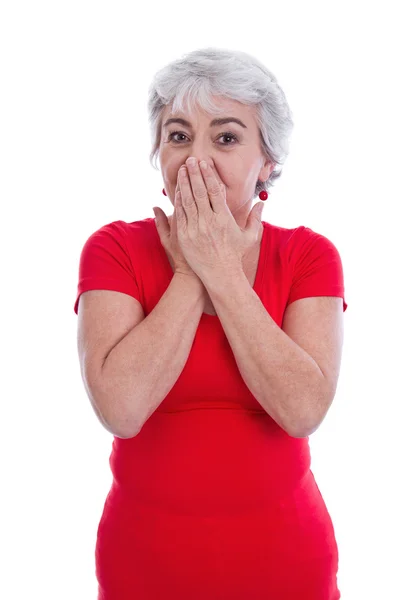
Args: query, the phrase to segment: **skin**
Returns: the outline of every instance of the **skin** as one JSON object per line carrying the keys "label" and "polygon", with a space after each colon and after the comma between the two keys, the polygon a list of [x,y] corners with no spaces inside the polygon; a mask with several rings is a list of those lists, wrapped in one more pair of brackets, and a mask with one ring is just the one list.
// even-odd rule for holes
{"label": "skin", "polygon": [[[160,166],[167,194],[173,206],[178,178],[178,170],[191,157],[195,157],[198,161],[205,160],[214,170],[217,176],[226,187],[226,202],[239,227],[245,228],[252,205],[253,195],[257,180],[266,181],[275,165],[266,158],[262,151],[258,127],[255,118],[255,107],[244,105],[240,102],[214,95],[213,100],[224,110],[222,115],[211,115],[196,106],[191,117],[183,113],[171,115],[171,105],[167,105],[164,110],[159,155]],[[209,122],[216,117],[236,117],[246,125],[246,129],[233,122],[211,127]],[[179,123],[171,123],[165,129],[164,124],[170,118],[182,118],[191,122],[192,129]],[[220,135],[225,132],[230,132],[237,136],[237,141],[231,137]],[[175,131],[180,131],[170,138],[170,134]]]}

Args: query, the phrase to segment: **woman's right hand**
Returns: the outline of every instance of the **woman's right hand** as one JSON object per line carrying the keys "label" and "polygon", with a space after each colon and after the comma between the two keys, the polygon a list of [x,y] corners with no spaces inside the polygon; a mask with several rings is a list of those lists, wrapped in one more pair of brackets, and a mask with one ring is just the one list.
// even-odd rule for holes
{"label": "woman's right hand", "polygon": [[[178,239],[177,232],[177,225],[175,205],[174,203],[174,211],[171,217],[167,217],[162,209],[158,207],[153,207],[156,217],[156,226],[160,240],[167,254],[174,272],[175,273],[179,273],[197,280],[202,286],[205,289],[201,280],[188,264],[181,250]],[[179,190],[179,183],[178,183],[175,190],[175,198],[177,193]]]}

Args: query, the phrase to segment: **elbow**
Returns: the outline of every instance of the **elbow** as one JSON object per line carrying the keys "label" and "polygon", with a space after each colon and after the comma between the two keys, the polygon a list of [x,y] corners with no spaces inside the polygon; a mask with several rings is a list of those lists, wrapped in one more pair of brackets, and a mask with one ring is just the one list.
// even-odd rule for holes
{"label": "elbow", "polygon": [[299,399],[297,406],[301,406],[303,403],[303,408],[307,408],[306,412],[301,415],[296,415],[294,419],[292,419],[286,430],[291,437],[298,438],[306,438],[313,434],[320,426],[326,414],[326,410],[321,408],[326,405],[326,403],[320,402],[305,402],[304,397]]}
{"label": "elbow", "polygon": [[137,429],[131,430],[133,429],[127,430],[126,428],[122,428],[120,425],[116,425],[107,421],[103,418],[103,425],[107,431],[115,437],[122,439],[130,439],[136,436],[139,431]]}
{"label": "elbow", "polygon": [[308,437],[315,432],[318,428],[320,423],[319,423],[312,426],[299,426],[287,428],[286,430],[289,435],[294,438],[306,438]]}
{"label": "elbow", "polygon": [[305,438],[315,433],[322,423],[326,416],[335,396],[336,388],[329,385],[325,377],[320,377],[313,393],[309,392],[307,396],[298,398],[297,406],[302,408],[301,416],[297,419],[297,423],[292,428],[292,436],[298,438]]}
{"label": "elbow", "polygon": [[293,429],[287,430],[287,431],[290,436],[294,438],[306,438],[313,433],[317,428],[312,429],[314,430],[307,429],[302,428],[304,429],[295,428],[297,429]]}
{"label": "elbow", "polygon": [[129,439],[136,436],[142,427],[137,425],[137,418],[126,409],[132,404],[132,401],[124,402],[117,393],[115,385],[111,383],[107,383],[107,379],[96,375],[91,377],[84,376],[83,380],[86,391],[92,407],[99,421],[106,430],[114,436],[123,439]]}
{"label": "elbow", "polygon": [[314,408],[312,411],[308,411],[308,414],[302,419],[297,419],[294,425],[293,422],[287,429],[288,434],[292,437],[299,438],[306,438],[315,433],[323,421],[327,413],[332,400],[327,398],[323,402],[319,404],[319,410]]}
{"label": "elbow", "polygon": [[92,407],[98,419],[105,429],[114,436],[123,439],[129,439],[135,437],[140,431],[141,427],[137,426],[136,422],[130,417],[120,418],[124,411],[120,405],[114,406],[110,407],[109,397],[105,398],[97,393],[96,396],[93,392],[89,394]]}
{"label": "elbow", "polygon": [[92,405],[97,417],[104,428],[115,437],[123,439],[129,439],[135,437],[140,430],[140,428],[130,426],[126,423],[121,424],[120,420],[116,419],[115,416],[110,416],[105,414],[103,410],[102,412],[96,403],[92,402]]}
{"label": "elbow", "polygon": [[130,439],[136,436],[140,431],[141,427],[136,426],[136,422],[134,425],[131,420],[127,419],[123,421],[114,417],[108,420],[104,419],[107,424],[107,430],[111,433],[116,437],[123,439]]}
{"label": "elbow", "polygon": [[313,434],[319,427],[323,421],[323,417],[317,416],[315,415],[313,419],[309,419],[302,421],[298,420],[296,424],[289,427],[287,429],[288,434],[292,437],[297,438],[306,438]]}
{"label": "elbow", "polygon": [[290,437],[297,438],[297,439],[301,438],[305,438],[308,437],[309,433],[304,430],[289,428],[287,428],[286,431]]}

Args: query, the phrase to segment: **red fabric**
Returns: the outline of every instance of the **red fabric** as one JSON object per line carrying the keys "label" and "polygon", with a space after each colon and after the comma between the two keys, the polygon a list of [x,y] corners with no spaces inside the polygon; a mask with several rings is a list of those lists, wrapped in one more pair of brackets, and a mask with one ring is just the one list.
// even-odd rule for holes
{"label": "red fabric", "polygon": [[[333,524],[310,467],[311,461],[308,438],[292,438],[266,413],[244,383],[218,317],[202,314],[188,359],[178,380],[137,436],[130,439],[114,437],[110,459],[113,482],[105,503],[98,528],[96,550],[96,574],[99,585],[99,600],[243,600],[337,600],[341,597],[337,586],[338,552]],[[150,313],[168,286],[173,273],[155,227],[154,218],[130,223],[118,221],[105,225],[88,238],[81,253],[78,288],[74,309],[77,314],[80,293],[92,289],[116,290],[131,295],[141,302],[146,316]],[[288,229],[263,222],[264,230],[254,289],[272,318],[281,327],[286,306],[296,299],[312,296],[342,296],[345,311],[343,272],[339,252],[330,240],[304,226]]]}

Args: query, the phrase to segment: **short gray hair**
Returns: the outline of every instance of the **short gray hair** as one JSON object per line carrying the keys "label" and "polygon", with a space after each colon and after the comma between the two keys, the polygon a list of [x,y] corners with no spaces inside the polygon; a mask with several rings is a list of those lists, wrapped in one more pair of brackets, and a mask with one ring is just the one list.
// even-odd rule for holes
{"label": "short gray hair", "polygon": [[259,129],[261,144],[265,157],[275,164],[274,169],[266,182],[257,181],[254,197],[262,190],[268,190],[281,175],[281,170],[275,170],[277,165],[283,165],[289,153],[289,139],[294,126],[292,114],[284,93],[272,72],[254,57],[241,51],[234,51],[211,47],[190,52],[164,67],[155,74],[148,93],[148,111],[151,130],[152,151],[149,158],[153,167],[158,168],[153,162],[154,157],[158,157],[161,138],[161,126],[164,107],[172,102],[172,113],[187,110],[190,115],[195,103],[207,112],[222,113],[220,109],[212,102],[211,95],[223,96],[247,105],[256,105],[256,118]]}

